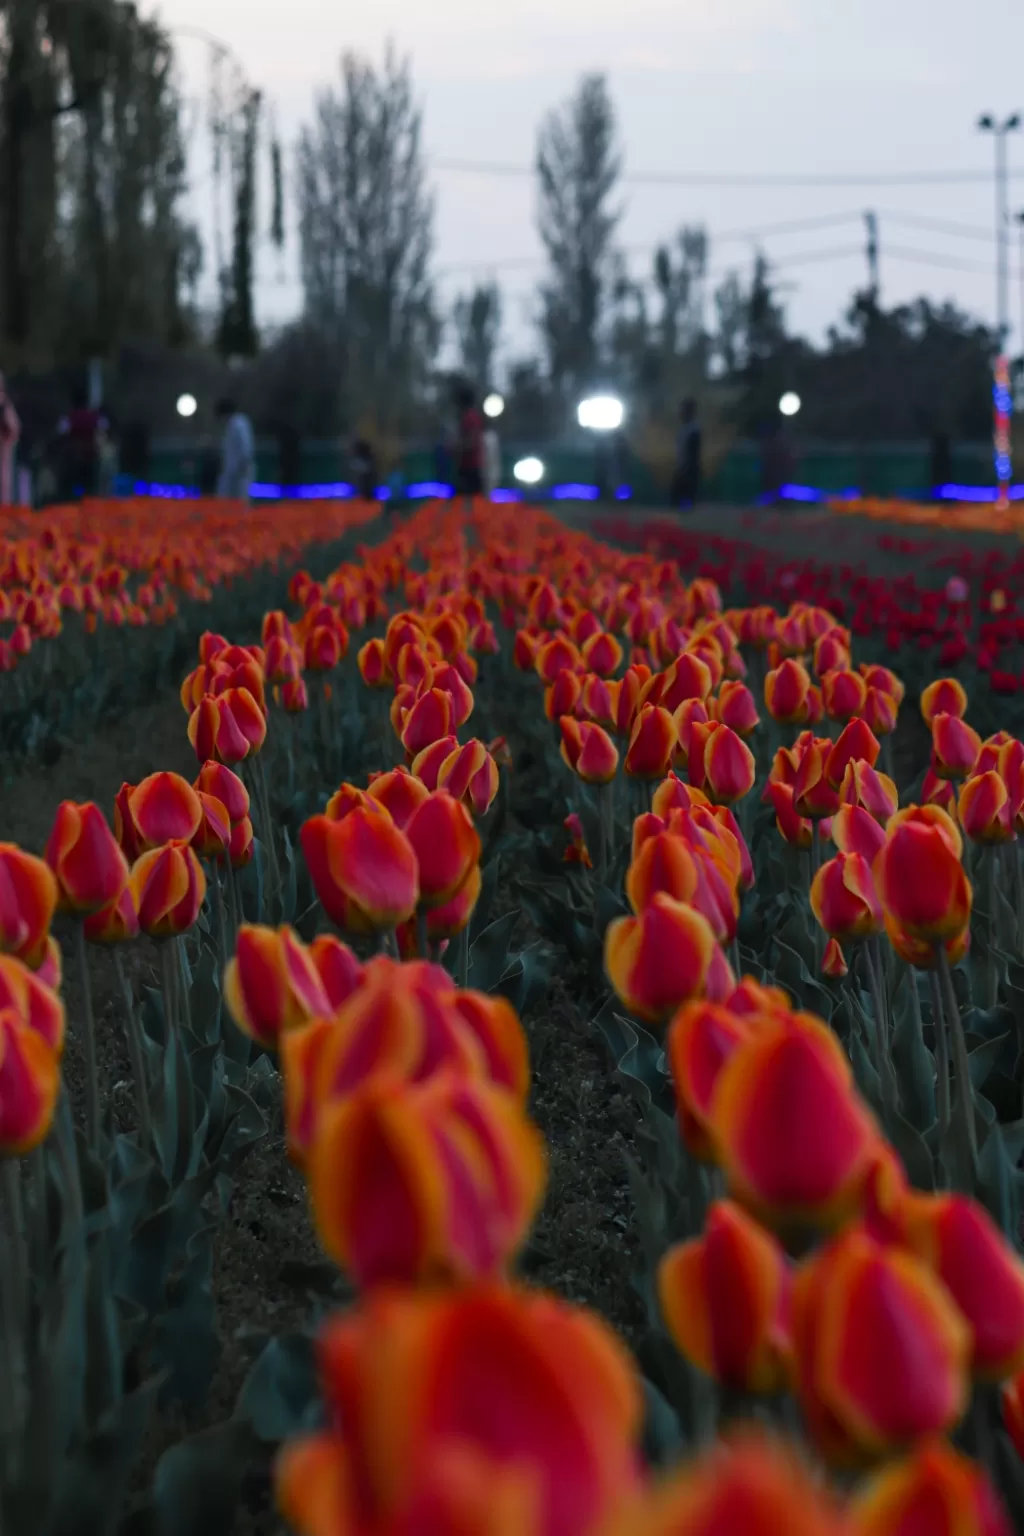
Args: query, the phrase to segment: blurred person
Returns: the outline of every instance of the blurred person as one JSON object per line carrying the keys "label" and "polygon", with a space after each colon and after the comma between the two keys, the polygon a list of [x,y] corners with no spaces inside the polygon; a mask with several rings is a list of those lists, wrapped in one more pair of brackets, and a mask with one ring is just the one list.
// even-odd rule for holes
{"label": "blurred person", "polygon": [[467,386],[462,386],[457,393],[458,421],[456,452],[456,492],[469,500],[483,492],[484,455],[484,419],[475,404],[473,391]]}
{"label": "blurred person", "polygon": [[482,436],[483,456],[483,492],[490,499],[501,483],[502,471],[502,453],[499,435],[493,423],[488,421],[484,427]]}
{"label": "blurred person", "polygon": [[62,498],[67,500],[94,497],[98,491],[103,448],[107,424],[102,411],[89,403],[88,392],[84,384],[76,384],[71,393],[71,409],[58,425],[58,433],[62,441]]}
{"label": "blurred person", "polygon": [[676,438],[676,461],[672,484],[671,499],[674,506],[687,510],[695,508],[700,490],[702,444],[702,433],[697,410],[697,403],[691,396],[682,402],[680,410],[680,424]]}
{"label": "blurred person", "polygon": [[363,501],[377,500],[378,472],[377,459],[372,446],[366,438],[359,437],[353,442],[351,455],[354,479],[357,493]]}
{"label": "blurred person", "polygon": [[942,499],[940,493],[942,488],[952,481],[952,447],[949,433],[942,429],[936,429],[931,437],[929,449],[929,486],[933,501]]}
{"label": "blurred person", "polygon": [[253,431],[250,420],[231,398],[225,397],[217,405],[217,416],[226,421],[221,450],[220,473],[216,493],[223,498],[245,501],[249,500],[251,484],[254,476],[255,444]]}
{"label": "blurred person", "polygon": [[0,374],[0,506],[14,505],[15,499],[15,455],[21,432],[21,422],[2,374]]}

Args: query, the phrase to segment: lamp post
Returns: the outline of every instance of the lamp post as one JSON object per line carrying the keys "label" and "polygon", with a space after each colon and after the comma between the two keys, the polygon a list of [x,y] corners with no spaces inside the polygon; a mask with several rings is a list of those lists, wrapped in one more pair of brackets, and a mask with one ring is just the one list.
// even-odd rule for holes
{"label": "lamp post", "polygon": [[996,319],[999,353],[995,361],[993,396],[995,470],[997,483],[997,506],[1004,509],[1009,505],[1009,489],[1012,470],[1009,403],[1009,366],[1006,350],[1008,322],[1008,248],[1009,228],[1007,182],[1007,135],[1021,126],[1021,114],[1013,113],[1001,120],[990,114],[985,114],[978,119],[979,130],[993,134],[995,150],[996,240]]}

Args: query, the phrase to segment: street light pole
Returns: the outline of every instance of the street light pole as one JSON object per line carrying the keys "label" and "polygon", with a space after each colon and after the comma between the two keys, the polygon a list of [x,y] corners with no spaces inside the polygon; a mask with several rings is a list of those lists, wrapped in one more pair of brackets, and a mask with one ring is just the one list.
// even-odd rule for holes
{"label": "street light pole", "polygon": [[1021,126],[1020,113],[1013,113],[1001,121],[991,114],[985,114],[978,119],[979,130],[993,134],[995,145],[996,251],[996,320],[999,352],[995,362],[993,397],[994,427],[994,453],[997,488],[997,506],[1002,509],[1008,507],[1012,465],[1009,400],[1009,365],[1006,352],[1008,327],[1008,246],[1009,226],[1007,180],[1007,135]]}

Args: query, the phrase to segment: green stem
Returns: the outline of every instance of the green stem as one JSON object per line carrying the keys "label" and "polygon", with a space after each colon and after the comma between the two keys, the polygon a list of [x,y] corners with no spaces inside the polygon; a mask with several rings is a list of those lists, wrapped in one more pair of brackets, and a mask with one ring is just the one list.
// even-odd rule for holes
{"label": "green stem", "polygon": [[100,1141],[100,1113],[94,1018],[89,971],[84,919],[79,918],[75,924],[75,939],[80,982],[82,988],[85,1029],[84,1037],[86,1084],[87,1129],[90,1148],[97,1149]]}
{"label": "green stem", "polygon": [[190,1032],[192,1027],[190,996],[190,982],[185,935],[179,935],[173,940],[178,965],[179,1009],[179,1020]]}
{"label": "green stem", "polygon": [[428,949],[427,914],[425,908],[421,907],[417,909],[416,920],[417,942],[417,952],[420,958],[429,959]]}
{"label": "green stem", "polygon": [[232,952],[237,943],[238,928],[244,920],[244,912],[241,906],[240,897],[235,876],[235,872],[229,856],[226,856],[225,861],[232,925]]}
{"label": "green stem", "polygon": [[114,962],[125,1005],[125,1033],[135,1085],[136,1099],[142,1145],[149,1146],[151,1139],[151,1117],[141,1029],[134,1003],[133,993],[125,971],[119,949],[114,946]]}
{"label": "green stem", "polygon": [[984,973],[985,979],[985,1005],[988,1010],[994,1008],[998,1002],[998,971],[996,953],[997,943],[997,860],[999,851],[995,846],[981,850],[985,863],[986,904],[988,911],[988,926]]}
{"label": "green stem", "polygon": [[963,1142],[962,1152],[969,1161],[970,1167],[963,1167],[964,1156],[958,1157],[958,1182],[964,1193],[973,1193],[978,1145],[966,1039],[957,1001],[948,956],[943,944],[938,945],[938,966],[945,1010],[950,1030],[955,1078],[955,1113],[960,1123]]}
{"label": "green stem", "polygon": [[253,777],[254,783],[258,785],[261,808],[261,818],[263,825],[264,843],[267,849],[272,888],[276,894],[280,891],[281,884],[280,869],[277,856],[273,818],[271,810],[268,785],[262,754],[257,754],[255,771]]}
{"label": "green stem", "polygon": [[887,1011],[880,970],[874,950],[876,941],[868,939],[862,946],[863,961],[872,998],[876,1062],[883,1100],[883,1116],[887,1130],[891,1130],[895,1114],[895,1081],[889,1054],[887,1032]]}
{"label": "green stem", "polygon": [[223,891],[221,886],[219,866],[216,860],[211,860],[209,865],[208,884],[213,887],[215,916],[217,927],[219,954],[218,959],[219,972],[222,973],[229,959],[226,917]]}
{"label": "green stem", "polygon": [[5,1158],[3,1164],[2,1186],[6,1233],[0,1252],[0,1298],[3,1314],[2,1333],[5,1376],[3,1391],[8,1400],[2,1422],[7,1479],[17,1466],[23,1417],[27,1359],[26,1348],[26,1316],[27,1280],[20,1162],[14,1158]]}
{"label": "green stem", "polygon": [[937,1113],[940,1144],[948,1134],[951,1116],[950,1097],[949,1055],[940,978],[935,970],[928,972],[932,1003],[933,1024],[936,1044],[935,1057],[936,1061]]}
{"label": "green stem", "polygon": [[177,993],[177,958],[171,940],[163,940],[160,944],[161,974],[165,1021],[165,1029],[168,1035],[178,1028]]}

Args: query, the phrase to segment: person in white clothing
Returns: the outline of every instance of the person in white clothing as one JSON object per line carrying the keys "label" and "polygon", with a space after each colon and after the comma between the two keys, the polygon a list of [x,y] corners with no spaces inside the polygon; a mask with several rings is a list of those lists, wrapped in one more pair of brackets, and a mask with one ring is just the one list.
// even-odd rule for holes
{"label": "person in white clothing", "polygon": [[500,440],[497,432],[493,425],[488,424],[483,431],[483,491],[486,496],[491,497],[501,482],[502,468],[502,456]]}
{"label": "person in white clothing", "polygon": [[217,492],[220,497],[248,501],[254,473],[255,447],[253,431],[249,418],[231,399],[224,399],[217,406],[217,415],[227,420],[222,442],[221,461]]}

